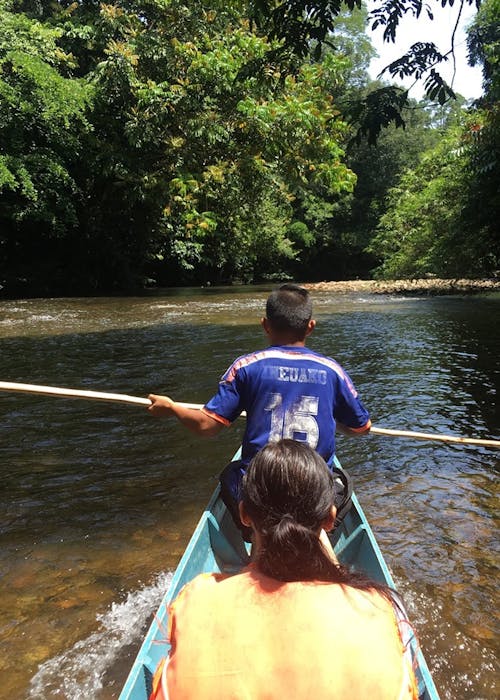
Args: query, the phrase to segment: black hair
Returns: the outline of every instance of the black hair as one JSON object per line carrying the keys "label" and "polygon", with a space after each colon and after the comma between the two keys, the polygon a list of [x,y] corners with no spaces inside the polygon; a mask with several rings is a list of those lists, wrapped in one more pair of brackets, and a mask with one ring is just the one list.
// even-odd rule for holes
{"label": "black hair", "polygon": [[253,458],[242,480],[242,500],[244,509],[261,537],[261,546],[256,559],[257,568],[266,575],[280,581],[319,581],[339,583],[365,590],[376,589],[391,601],[390,589],[332,561],[318,538],[318,533],[328,518],[335,500],[334,478],[321,456],[306,444],[287,439],[268,444]]}
{"label": "black hair", "polygon": [[290,283],[285,283],[271,293],[266,302],[266,316],[273,330],[280,332],[288,332],[294,335],[298,339],[302,340],[306,335],[309,322],[312,316],[312,303],[308,291],[298,285]]}

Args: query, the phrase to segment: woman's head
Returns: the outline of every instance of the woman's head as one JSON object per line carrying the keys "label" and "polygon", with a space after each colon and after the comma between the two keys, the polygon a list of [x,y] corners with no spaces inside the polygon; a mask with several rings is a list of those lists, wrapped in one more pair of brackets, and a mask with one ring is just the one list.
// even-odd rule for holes
{"label": "woman's head", "polygon": [[333,562],[319,541],[320,528],[331,529],[335,516],[335,501],[334,478],[322,458],[305,444],[286,439],[266,446],[254,457],[243,478],[240,512],[246,524],[250,524],[256,533],[258,547],[256,553],[255,562],[259,570],[266,575],[283,582],[298,581],[322,581],[351,586],[361,590],[375,590],[391,601],[391,591],[387,586],[369,579],[362,573],[353,571]]}
{"label": "woman's head", "polygon": [[249,520],[259,536],[260,545],[257,563],[263,572],[280,580],[291,580],[325,578],[323,568],[331,570],[331,563],[319,542],[318,535],[322,528],[331,529],[335,515],[334,501],[335,497],[333,477],[322,458],[306,444],[287,439],[267,445],[254,457],[244,477],[242,487],[242,514]]}
{"label": "woman's head", "polygon": [[334,483],[332,475],[323,459],[305,443],[285,439],[267,445],[254,457],[243,479],[242,500],[245,511],[252,521],[256,529],[264,533],[286,516],[290,516],[299,524],[318,533],[328,518],[335,499]]}

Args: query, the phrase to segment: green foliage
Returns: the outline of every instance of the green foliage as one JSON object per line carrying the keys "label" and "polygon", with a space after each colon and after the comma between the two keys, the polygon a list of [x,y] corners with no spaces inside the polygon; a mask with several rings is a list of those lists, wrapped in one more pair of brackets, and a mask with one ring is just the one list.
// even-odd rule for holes
{"label": "green foliage", "polygon": [[447,276],[468,275],[475,276],[497,274],[500,263],[499,231],[497,222],[500,215],[500,197],[498,184],[500,180],[499,105],[498,62],[500,55],[500,4],[498,0],[485,0],[469,30],[469,48],[472,61],[483,64],[485,96],[466,113],[463,109],[440,114],[435,109],[431,121],[442,134],[440,141],[422,155],[417,165],[410,168],[389,192],[386,213],[381,216],[376,235],[366,249],[381,262],[375,273],[380,277],[417,277],[428,274]]}
{"label": "green foliage", "polygon": [[[140,287],[146,279],[169,285],[187,282],[270,279],[290,271],[302,278],[319,274],[348,277],[365,273],[375,254],[387,272],[399,254],[400,269],[428,271],[438,262],[448,270],[457,269],[459,259],[448,251],[458,244],[491,268],[480,248],[493,247],[487,206],[475,215],[474,202],[486,192],[493,207],[499,206],[491,175],[498,172],[498,93],[495,81],[498,44],[493,25],[499,0],[486,0],[484,12],[478,15],[471,52],[483,65],[488,97],[461,132],[447,137],[453,157],[449,163],[438,148],[417,164],[420,152],[436,147],[436,140],[451,123],[446,106],[429,115],[408,102],[405,92],[388,85],[368,85],[366,71],[372,51],[364,32],[367,10],[353,11],[358,3],[256,2],[252,4],[201,0],[187,4],[174,0],[86,0],[43,3],[36,0],[0,0],[0,284],[16,291],[15,278],[25,278],[32,293],[95,291]],[[437,100],[448,95],[433,67],[437,55],[424,45],[414,47],[410,63],[398,62],[398,70],[409,73],[416,65]],[[408,168],[410,198],[391,192],[387,214],[385,197],[389,187],[403,188],[400,171]],[[398,17],[391,0],[378,18],[391,32]],[[404,250],[390,232],[392,215],[396,232],[411,223]],[[369,254],[364,251],[381,216],[383,220]],[[421,0],[398,4],[418,14]],[[479,229],[475,245],[467,238]]]}
{"label": "green foliage", "polygon": [[[297,76],[274,76],[275,67],[268,66],[269,80],[263,81],[253,76],[241,77],[242,66],[265,55],[268,43],[248,30],[244,24],[235,23],[231,31],[219,32],[208,23],[200,21],[197,35],[181,42],[178,29],[165,19],[157,28],[169,49],[168,61],[161,54],[158,66],[151,66],[150,40],[156,31],[141,32],[119,49],[115,41],[107,59],[96,65],[95,80],[98,90],[97,105],[105,98],[107,113],[113,108],[108,101],[120,96],[119,110],[124,126],[115,124],[114,138],[119,138],[121,151],[136,153],[136,158],[152,175],[140,183],[141,205],[157,212],[146,247],[151,261],[150,272],[165,284],[173,273],[189,280],[194,269],[211,279],[251,278],[264,269],[278,270],[284,260],[297,254],[285,232],[291,214],[290,201],[304,189],[341,190],[352,187],[353,176],[341,162],[342,150],[338,144],[345,129],[324,86],[336,69],[333,57],[322,66],[304,66]],[[162,77],[160,81],[151,79],[151,73]],[[196,24],[191,14],[191,30]],[[147,49],[147,63],[142,57]]]}
{"label": "green foliage", "polygon": [[266,32],[271,39],[277,39],[284,42],[285,49],[289,46],[299,57],[304,58],[309,55],[312,41],[315,45],[314,51],[315,59],[320,57],[323,44],[328,42],[335,29],[335,22],[345,5],[351,10],[362,5],[359,0],[316,0],[312,3],[308,0],[284,0],[276,2],[269,0],[254,0],[251,4],[251,17],[261,29]]}
{"label": "green foliage", "polygon": [[359,124],[354,140],[358,145],[366,138],[369,145],[375,145],[382,130],[393,124],[397,127],[405,128],[405,121],[402,115],[403,110],[409,106],[407,91],[395,86],[383,86],[372,91],[363,99],[358,100],[353,107],[351,113],[353,121]]}
{"label": "green foliage", "polygon": [[[396,187],[392,188],[389,194],[389,210],[381,218],[377,233],[369,247],[370,252],[382,258],[383,262],[376,271],[376,276],[388,279],[403,277],[420,277],[431,274],[449,277],[464,275],[474,276],[494,273],[499,263],[499,250],[486,226],[478,229],[478,217],[473,215],[468,205],[471,178],[474,174],[470,164],[474,146],[470,144],[466,128],[450,130],[438,145],[423,155],[417,167],[407,172]],[[475,202],[476,207],[481,206],[482,197]]]}
{"label": "green foliage", "polygon": [[[85,277],[75,269],[71,284],[96,289],[129,287],[149,276],[164,284],[197,279],[228,280],[235,277],[249,279],[278,271],[310,244],[310,237],[288,238],[287,230],[293,218],[292,201],[304,199],[310,190],[316,197],[352,189],[355,178],[342,161],[346,127],[334,106],[329,87],[338,82],[345,64],[331,55],[320,65],[305,64],[290,76],[267,59],[271,44],[251,30],[238,3],[182,5],[176,2],[151,1],[100,4],[88,2],[22,7],[45,21],[44,25],[18,12],[4,12],[12,30],[7,32],[9,77],[1,94],[6,109],[5,144],[0,169],[4,189],[16,194],[16,202],[3,198],[5,216],[14,236],[26,240],[18,249],[21,256],[31,235],[28,223],[44,219],[47,230],[61,237],[71,247]],[[44,134],[35,151],[19,161],[19,128],[27,142],[33,129]],[[261,75],[245,74],[244,67],[263,60]],[[37,37],[29,55],[22,49],[31,34]],[[13,123],[20,108],[23,118]],[[46,254],[61,255],[52,248]]]}
{"label": "green foliage", "polygon": [[[79,151],[78,132],[87,128],[85,111],[91,99],[92,88],[79,81],[63,77],[59,71],[60,66],[70,66],[73,60],[56,45],[61,31],[46,26],[35,20],[8,11],[9,3],[0,4],[0,117],[0,262],[7,261],[9,269],[26,269],[50,244],[51,238],[64,236],[78,223],[75,203],[79,192],[72,170]],[[6,262],[1,265],[5,274],[9,274]]]}
{"label": "green foliage", "polygon": [[356,173],[357,179],[354,192],[339,199],[325,228],[321,246],[316,248],[314,268],[322,278],[333,275],[339,278],[358,276],[366,277],[376,263],[376,258],[365,250],[369,244],[380,218],[387,209],[386,197],[389,189],[398,183],[401,173],[417,165],[421,153],[438,142],[441,130],[429,128],[434,115],[430,115],[424,104],[412,103],[405,114],[406,130],[391,126],[382,132],[376,144],[371,146],[364,141],[352,144],[348,151],[346,163]]}
{"label": "green foliage", "polygon": [[485,0],[468,32],[468,40],[471,63],[482,63],[484,96],[477,103],[476,110],[472,110],[468,121],[466,134],[468,144],[470,177],[464,211],[466,217],[475,223],[478,233],[485,251],[489,250],[491,259],[496,261],[496,271],[499,267],[500,231],[498,224],[500,217],[500,60],[500,0]]}
{"label": "green foliage", "polygon": [[[279,48],[273,51],[273,56],[288,56],[290,52],[303,59],[309,55],[319,61],[325,46],[335,45],[336,22],[346,6],[351,13],[362,6],[361,0],[270,0],[254,0],[250,4],[252,17],[259,27],[272,38],[280,41]],[[456,96],[439,73],[438,68],[441,63],[447,60],[448,54],[441,54],[432,42],[416,41],[406,53],[384,69],[392,76],[411,77],[423,81],[427,97],[442,104]],[[392,89],[376,93],[357,108],[360,124],[358,139],[368,136],[370,143],[375,143],[381,130],[389,124],[403,125],[402,111],[407,105],[403,96]],[[424,13],[430,20],[434,19],[430,6],[422,0],[387,0],[371,6],[369,15],[372,31],[379,27],[384,27],[383,37],[386,42],[394,42],[400,21],[408,14],[415,19],[417,37],[419,17]],[[454,0],[441,0],[441,7],[454,6]],[[463,0],[471,6],[476,0]],[[450,31],[450,44],[454,40]]]}
{"label": "green foliage", "polygon": [[498,100],[500,95],[500,0],[485,0],[482,4],[468,31],[468,39],[469,57],[471,65],[481,65],[483,72],[483,84],[485,93],[491,98]]}

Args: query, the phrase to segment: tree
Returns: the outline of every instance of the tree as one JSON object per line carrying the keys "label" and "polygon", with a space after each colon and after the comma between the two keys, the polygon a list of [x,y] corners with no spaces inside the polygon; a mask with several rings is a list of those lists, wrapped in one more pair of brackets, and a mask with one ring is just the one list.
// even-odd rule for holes
{"label": "tree", "polygon": [[499,266],[499,257],[500,237],[498,225],[500,214],[500,123],[500,0],[485,0],[468,32],[468,41],[470,61],[473,65],[482,64],[484,95],[471,112],[467,127],[469,154],[469,167],[472,174],[467,192],[464,214],[474,225],[478,235],[496,256],[496,271]]}
{"label": "tree", "polygon": [[[371,260],[364,249],[378,216],[383,215],[385,190],[396,183],[398,169],[415,164],[418,149],[431,147],[432,130],[381,131],[382,124],[412,123],[416,114],[404,91],[383,84],[369,90],[365,70],[371,52],[364,31],[366,13],[347,3],[348,11],[340,14],[340,4],[318,2],[305,17],[300,10],[302,0],[248,5],[240,2],[183,3],[179,0],[60,1],[0,0],[4,32],[0,40],[1,149],[0,153],[1,279],[26,278],[36,293],[122,290],[143,286],[148,279],[161,283],[263,279],[289,270],[302,277],[310,270],[343,276],[364,275]],[[485,106],[460,143],[479,180],[488,162],[480,160],[494,142],[490,106]],[[489,39],[476,47],[477,56],[492,63]],[[391,0],[384,5],[388,27],[395,4]],[[380,145],[370,149],[359,138],[365,134]],[[422,8],[404,0],[400,7]]]}
{"label": "tree", "polygon": [[[181,72],[177,72],[175,87],[167,86],[164,109],[154,111],[158,118],[153,139],[164,141],[167,125],[176,151],[175,163],[164,173],[168,186],[166,208],[160,231],[161,255],[170,270],[175,261],[187,271],[194,266],[204,268],[204,275],[211,279],[252,278],[279,271],[284,260],[294,257],[301,239],[290,240],[285,231],[291,216],[291,200],[303,197],[304,191],[339,191],[352,188],[354,177],[341,161],[342,153],[339,142],[345,129],[324,86],[337,68],[333,58],[321,66],[304,66],[296,76],[277,77],[279,85],[271,86],[252,77],[237,77],[245,63],[266,51],[267,43],[241,27],[218,38],[176,44],[176,50],[183,59]],[[147,103],[152,95],[144,89],[138,115],[153,113]],[[168,113],[166,107],[173,98],[175,102],[175,120],[168,125],[160,116]]]}
{"label": "tree", "polygon": [[58,44],[60,30],[48,27],[23,15],[10,12],[13,3],[2,1],[0,5],[0,132],[0,284],[16,285],[14,277],[31,276],[34,269],[45,261],[49,276],[58,277],[61,256],[55,265],[51,264],[51,254],[60,251],[62,258],[70,252],[64,246],[65,237],[77,224],[77,203],[81,193],[75,179],[74,167],[80,155],[78,133],[88,128],[85,112],[92,99],[93,88],[78,80],[62,77],[60,69],[71,65],[72,57],[61,50]]}
{"label": "tree", "polygon": [[[257,24],[271,38],[283,42],[272,52],[286,62],[291,52],[304,59],[312,51],[316,61],[321,56],[322,46],[335,42],[335,22],[345,6],[351,12],[362,4],[359,0],[254,0],[251,4],[251,15]],[[439,73],[438,65],[454,54],[454,30],[450,38],[451,48],[447,54],[441,54],[432,42],[418,41],[411,46],[408,52],[386,68],[390,76],[411,77],[423,81],[427,97],[442,104],[456,95]],[[406,91],[391,85],[376,88],[358,103],[358,141],[366,137],[369,143],[374,144],[383,128],[392,123],[399,127],[404,125],[402,113],[408,104]],[[417,21],[423,13],[433,20],[433,14],[429,5],[422,0],[383,0],[369,12],[370,28],[384,27],[384,41],[394,42],[400,20],[409,12]],[[461,0],[460,6],[478,4],[478,0]],[[441,6],[453,6],[455,0],[442,0]]]}
{"label": "tree", "polygon": [[[17,21],[43,27],[53,38],[52,51],[68,57],[54,73],[61,85],[84,85],[92,99],[86,103],[88,128],[82,123],[71,132],[78,161],[72,168],[75,195],[72,201],[73,228],[64,225],[60,232],[76,263],[71,265],[60,249],[51,251],[51,267],[64,265],[70,289],[110,290],[142,285],[146,276],[165,284],[198,280],[250,279],[280,271],[284,261],[293,259],[310,240],[296,232],[288,236],[293,200],[352,189],[355,178],[342,161],[345,127],[327,87],[337,79],[343,65],[332,54],[320,65],[303,64],[291,75],[266,58],[272,45],[250,29],[238,3],[185,5],[176,1],[167,4],[159,0],[100,4],[87,0],[80,3],[23,4],[23,9],[44,20],[44,24],[21,13],[12,16]],[[24,226],[16,241],[21,255],[30,246]],[[244,67],[265,58],[261,74],[245,74]],[[60,215],[51,208],[52,220],[62,223]]]}
{"label": "tree", "polygon": [[[373,50],[365,31],[367,12],[363,9],[345,12],[336,20],[334,30],[335,56],[345,61],[341,82],[331,86],[335,102],[351,124],[350,138],[346,151],[346,163],[357,176],[354,191],[337,196],[327,196],[321,207],[319,202],[296,213],[317,234],[314,243],[302,254],[300,272],[322,279],[327,278],[344,279],[358,276],[366,277],[377,261],[366,249],[386,207],[385,201],[388,190],[397,184],[403,171],[418,164],[419,156],[439,139],[444,123],[450,121],[455,108],[449,104],[439,107],[439,118],[429,101],[410,102],[402,114],[406,126],[403,130],[392,125],[381,131],[375,146],[352,137],[358,127],[358,105],[363,102],[366,95],[383,86],[370,80],[367,69]],[[324,47],[324,55],[334,49]]]}
{"label": "tree", "polygon": [[373,255],[378,256],[380,264],[375,274],[388,278],[436,274],[447,277],[467,274],[474,276],[496,274],[500,260],[499,238],[497,221],[500,215],[499,168],[498,74],[500,5],[498,0],[486,0],[469,30],[470,61],[483,63],[485,96],[467,111],[463,109],[449,109],[447,114],[437,116],[435,109],[432,114],[435,133],[440,133],[440,141],[422,155],[417,165],[410,168],[389,192],[387,212],[381,217],[376,235],[366,249]]}
{"label": "tree", "polygon": [[[397,186],[389,191],[389,209],[381,218],[377,233],[369,247],[370,252],[382,259],[382,263],[376,271],[376,276],[388,279],[426,276],[430,274],[446,277],[492,275],[498,268],[500,252],[491,226],[478,227],[481,216],[473,213],[470,207],[471,188],[478,194],[473,183],[475,175],[471,163],[470,124],[468,119],[463,127],[450,129],[435,147],[424,154],[417,167],[406,172]],[[476,211],[481,209],[481,198],[476,203]]]}

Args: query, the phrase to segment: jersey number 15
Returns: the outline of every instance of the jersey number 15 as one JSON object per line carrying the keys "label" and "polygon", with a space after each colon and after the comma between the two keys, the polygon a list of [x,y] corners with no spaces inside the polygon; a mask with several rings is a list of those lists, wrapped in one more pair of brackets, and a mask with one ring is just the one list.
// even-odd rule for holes
{"label": "jersey number 15", "polygon": [[278,393],[271,393],[264,410],[271,412],[271,426],[269,438],[269,442],[276,442],[283,438],[307,443],[314,450],[319,440],[319,427],[315,417],[318,413],[319,398],[314,396],[301,396],[290,406],[284,409],[282,395]]}

